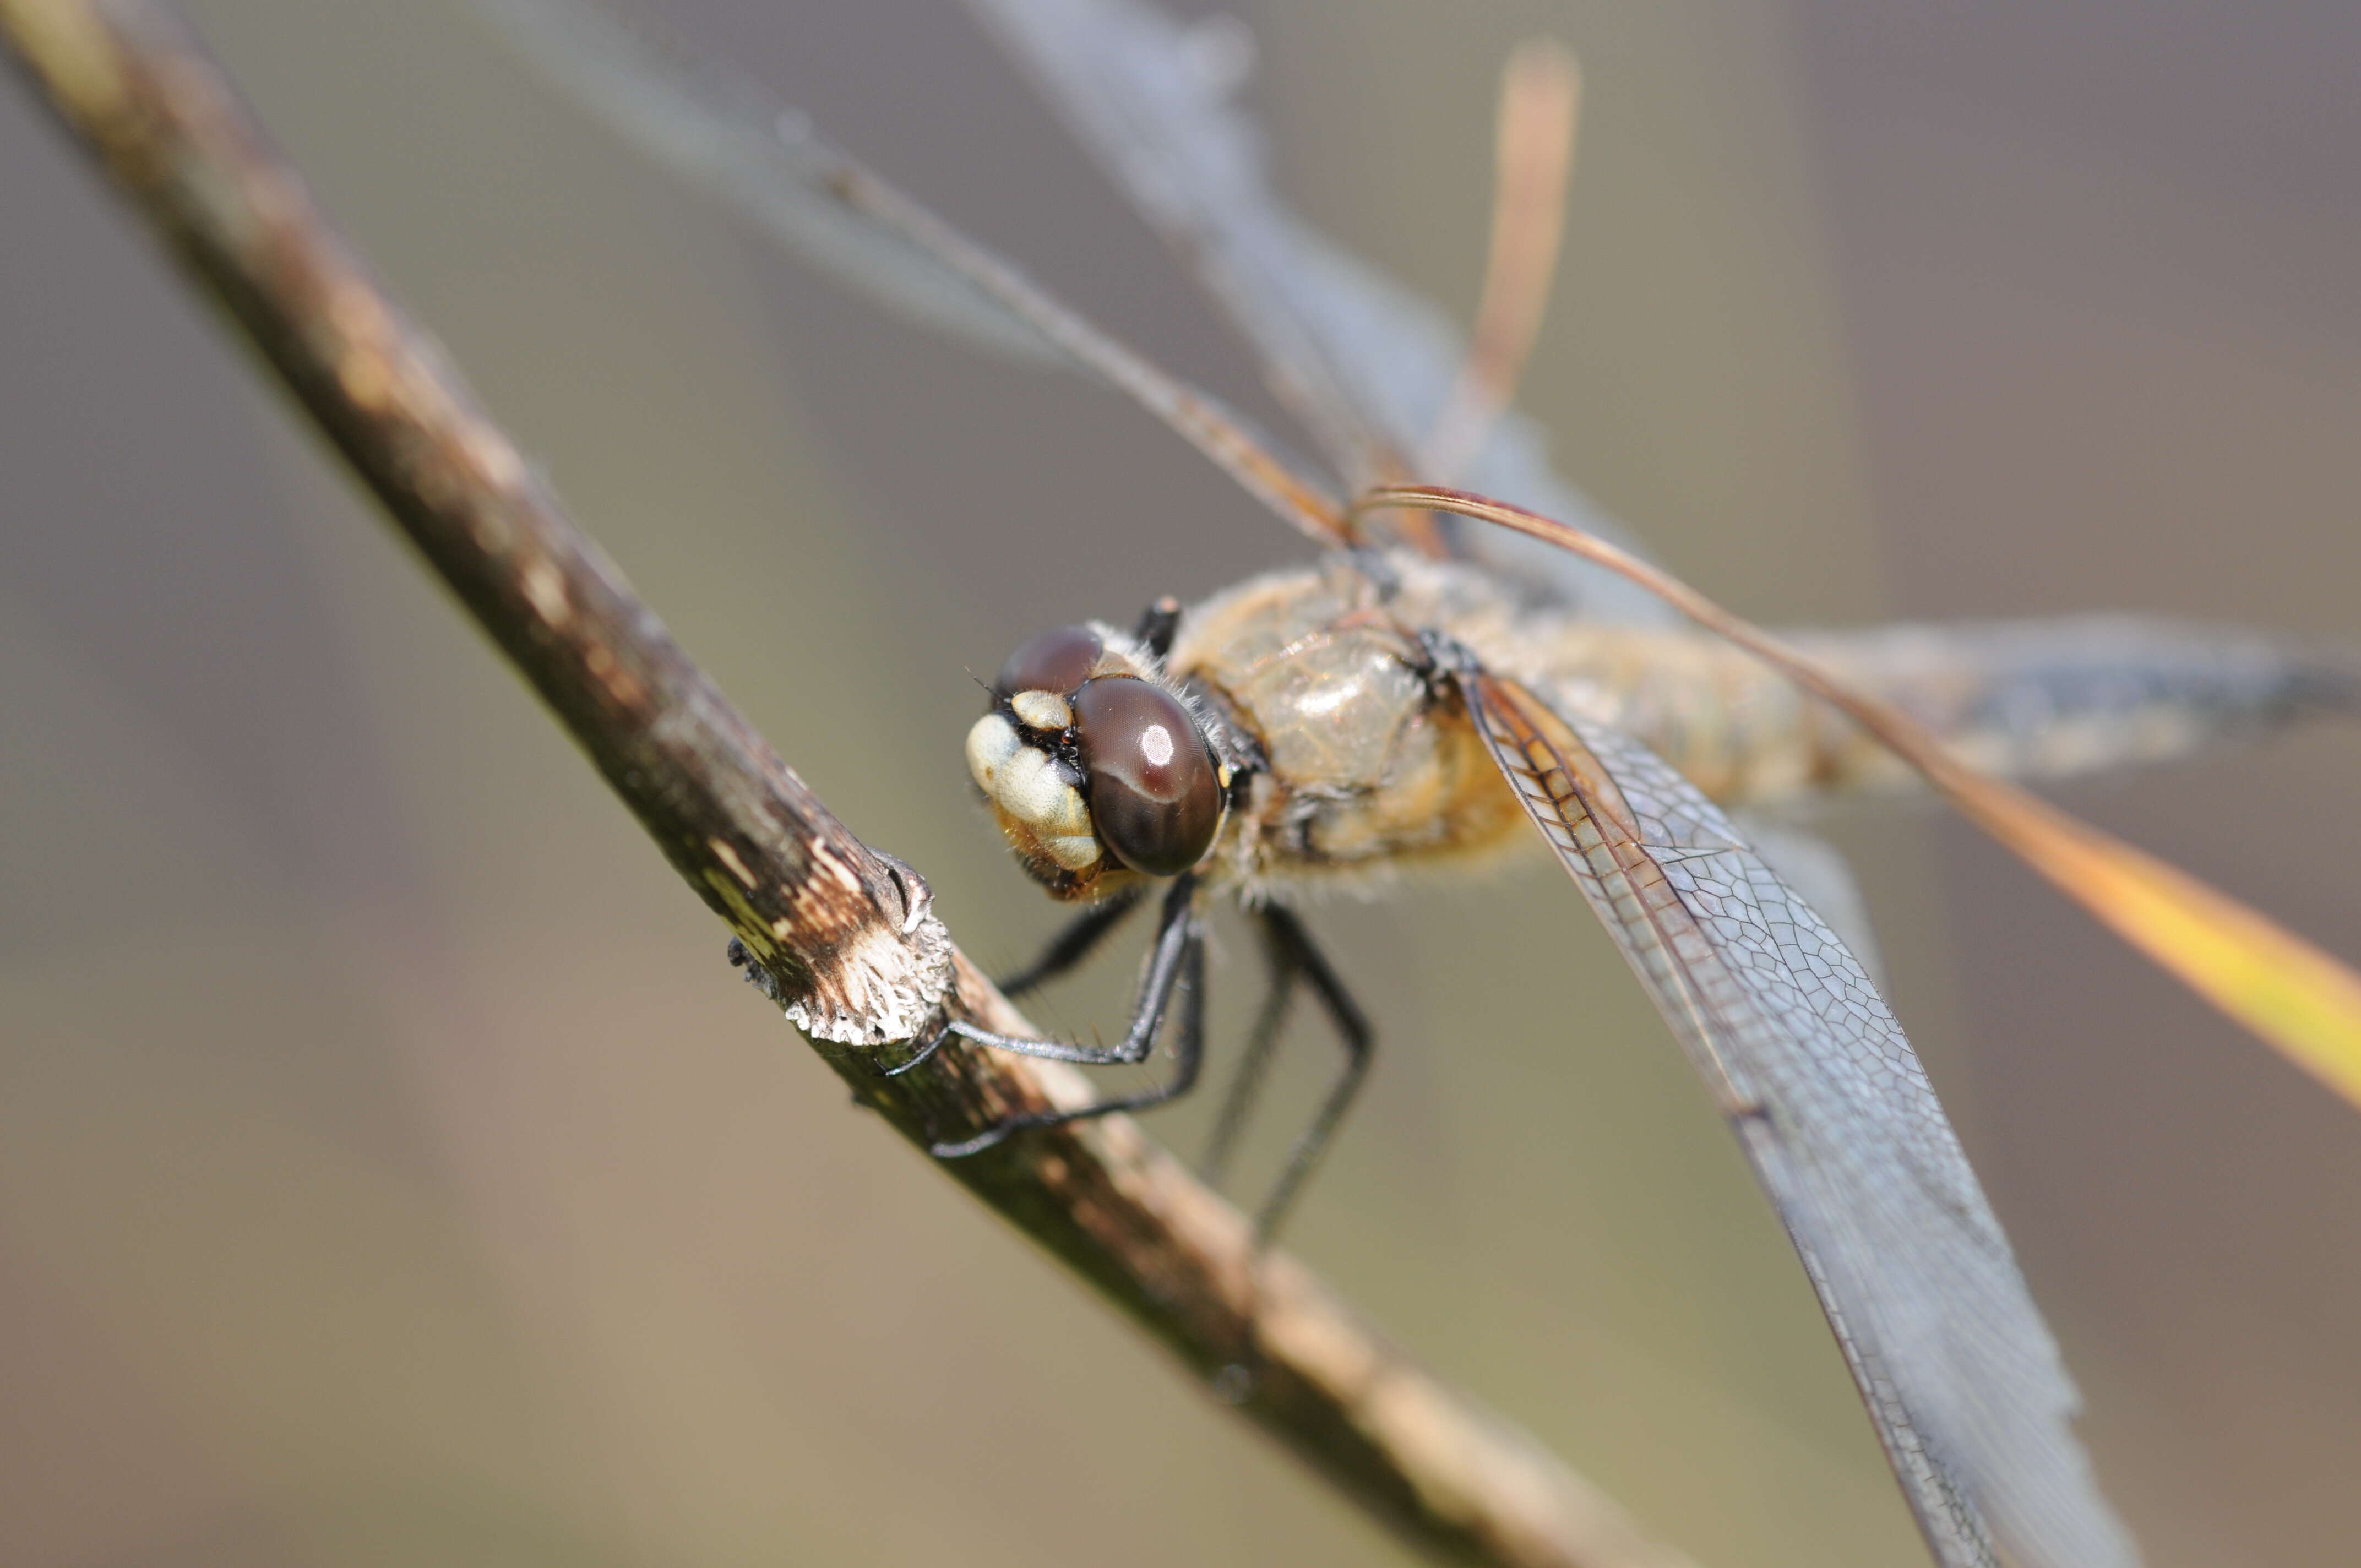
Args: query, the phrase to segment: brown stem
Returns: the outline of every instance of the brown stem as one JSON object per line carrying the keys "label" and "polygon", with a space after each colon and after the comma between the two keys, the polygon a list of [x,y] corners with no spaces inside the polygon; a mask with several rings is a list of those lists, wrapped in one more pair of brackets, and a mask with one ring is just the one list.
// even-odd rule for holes
{"label": "brown stem", "polygon": [[[0,0],[0,35],[38,93],[231,317],[430,564],[552,709],[692,889],[726,921],[752,956],[762,988],[784,1004],[860,1098],[918,1146],[1078,1098],[1076,1077],[1060,1068],[947,1046],[918,1069],[889,1080],[878,1072],[942,1005],[1003,1033],[1031,1029],[948,942],[916,874],[854,839],[703,675],[482,411],[433,343],[390,302],[324,221],[215,64],[156,0]],[[1305,1269],[1279,1254],[1256,1258],[1246,1222],[1126,1121],[1113,1118],[1018,1137],[946,1169],[1136,1319],[1198,1376],[1405,1538],[1444,1557],[1519,1565],[1673,1565],[1684,1559],[1641,1538],[1614,1505],[1541,1448],[1389,1347]]]}

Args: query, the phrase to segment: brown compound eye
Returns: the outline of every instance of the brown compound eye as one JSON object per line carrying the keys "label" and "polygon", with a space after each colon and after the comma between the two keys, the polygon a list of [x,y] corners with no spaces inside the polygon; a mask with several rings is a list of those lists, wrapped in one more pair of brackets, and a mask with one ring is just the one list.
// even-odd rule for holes
{"label": "brown compound eye", "polygon": [[1033,637],[1019,647],[1004,664],[994,685],[995,696],[1003,699],[1023,691],[1047,691],[1062,696],[1071,693],[1087,680],[1104,649],[1101,637],[1088,626],[1061,627]]}
{"label": "brown compound eye", "polygon": [[1071,698],[1081,760],[1088,778],[1088,802],[1094,829],[1103,846],[1124,864],[1151,876],[1174,876],[1194,865],[1209,847],[1221,820],[1222,800],[1213,760],[1188,709],[1169,693],[1141,679],[1109,677],[1088,681]]}

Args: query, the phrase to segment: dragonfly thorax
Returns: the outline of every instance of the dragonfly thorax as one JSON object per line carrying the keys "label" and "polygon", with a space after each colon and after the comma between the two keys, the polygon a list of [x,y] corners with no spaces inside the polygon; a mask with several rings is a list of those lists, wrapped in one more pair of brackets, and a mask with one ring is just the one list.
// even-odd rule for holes
{"label": "dragonfly thorax", "polygon": [[1172,676],[1224,717],[1258,763],[1220,857],[1222,875],[1255,898],[1283,897],[1292,883],[1379,883],[1419,861],[1478,861],[1530,845],[1522,816],[1485,752],[1451,682],[1433,667],[1419,633],[1431,628],[1506,652],[1511,617],[1498,593],[1468,574],[1404,557],[1389,559],[1377,580],[1343,557],[1255,577],[1192,608],[1183,619],[1168,664]]}

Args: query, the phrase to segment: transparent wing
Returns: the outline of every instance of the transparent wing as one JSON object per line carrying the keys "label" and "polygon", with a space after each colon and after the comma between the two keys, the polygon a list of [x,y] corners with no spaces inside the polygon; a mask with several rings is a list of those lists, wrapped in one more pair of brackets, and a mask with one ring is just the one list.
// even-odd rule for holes
{"label": "transparent wing", "polygon": [[840,285],[906,316],[986,348],[1028,359],[1058,362],[1064,357],[1035,327],[926,248],[845,200],[840,182],[850,160],[818,137],[805,119],[754,84],[709,61],[696,60],[651,29],[592,0],[474,0],[478,12],[560,87],[672,173],[713,194],[749,223]]}
{"label": "transparent wing", "polygon": [[1336,504],[1235,413],[1161,369],[1033,284],[1016,269],[951,227],[818,137],[801,116],[718,67],[700,61],[594,0],[475,0],[485,18],[570,93],[659,162],[714,192],[804,258],[880,303],[986,345],[1062,364],[1126,393],[1191,444],[1283,519],[1323,545],[1347,537]]}
{"label": "transparent wing", "polygon": [[1729,815],[1744,840],[1767,863],[1781,882],[1834,931],[1881,993],[1884,981],[1883,963],[1867,905],[1852,870],[1837,848],[1817,835],[1760,812],[1732,811]]}
{"label": "transparent wing", "polygon": [[2107,1568],[2136,1562],[2136,1550],[2101,1496],[2070,1421],[2080,1401],[2000,1228],[1906,1038],[1852,955],[1707,799],[1642,744],[1607,725],[1568,722],[1520,684],[1468,665],[1460,685],[1495,760],[1653,996],[1730,1120],[1796,1247],[1923,1531],[1946,1568],[2006,1563],[2035,1568]]}
{"label": "transparent wing", "polygon": [[[969,0],[1138,209],[1186,259],[1260,356],[1270,382],[1344,476],[1356,487],[1401,474],[1444,413],[1466,348],[1441,312],[1317,234],[1281,202],[1268,184],[1259,129],[1228,97],[1236,82],[1234,23],[1190,27],[1141,0]],[[1672,618],[1660,602],[1613,575],[1512,535],[1477,530],[1465,532],[1459,553],[1504,573],[1533,595],[1615,620],[1662,624]],[[1467,486],[1624,541],[1629,536],[1551,470],[1540,426],[1512,412],[1502,417],[1464,475]]]}

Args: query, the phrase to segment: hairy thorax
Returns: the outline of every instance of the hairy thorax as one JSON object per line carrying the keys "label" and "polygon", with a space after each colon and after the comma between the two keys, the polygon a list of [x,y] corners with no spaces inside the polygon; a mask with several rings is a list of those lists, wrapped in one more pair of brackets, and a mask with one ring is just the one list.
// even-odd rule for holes
{"label": "hairy thorax", "polygon": [[1256,892],[1302,880],[1352,880],[1398,869],[1480,861],[1537,844],[1448,681],[1437,679],[1419,633],[1438,630],[1467,647],[1488,667],[1525,681],[1574,718],[1596,718],[1633,730],[1712,795],[1730,803],[1775,799],[1811,788],[1818,741],[1814,715],[1747,656],[1696,631],[1593,623],[1555,606],[1518,607],[1487,574],[1400,555],[1388,557],[1385,589],[1341,561],[1252,578],[1190,610],[1168,663],[1172,674],[1259,750],[1264,762],[1205,869]]}
{"label": "hairy thorax", "polygon": [[1383,598],[1359,572],[1334,564],[1254,578],[1191,610],[1168,662],[1171,674],[1260,752],[1261,762],[1207,870],[1255,891],[1309,878],[1362,876],[1425,860],[1482,857],[1528,836],[1520,812],[1448,683],[1435,679],[1417,634],[1422,628],[1450,629],[1441,589],[1475,587],[1422,566],[1393,595]]}

